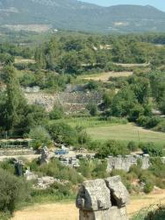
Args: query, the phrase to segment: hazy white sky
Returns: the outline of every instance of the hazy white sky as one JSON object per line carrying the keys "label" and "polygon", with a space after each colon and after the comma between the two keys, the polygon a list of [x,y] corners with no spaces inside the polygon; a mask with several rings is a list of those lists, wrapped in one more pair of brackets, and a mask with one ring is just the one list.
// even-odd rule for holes
{"label": "hazy white sky", "polygon": [[151,5],[161,10],[165,11],[165,0],[82,0],[80,1],[92,3],[104,6],[108,6],[120,4],[127,4],[144,5]]}

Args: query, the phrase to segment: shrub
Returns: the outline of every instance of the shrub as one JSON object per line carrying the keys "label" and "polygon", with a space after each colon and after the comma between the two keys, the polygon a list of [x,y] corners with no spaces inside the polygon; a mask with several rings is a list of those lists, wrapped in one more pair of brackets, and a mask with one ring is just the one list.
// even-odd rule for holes
{"label": "shrub", "polygon": [[101,158],[105,158],[110,155],[114,156],[121,155],[126,155],[130,153],[126,145],[118,141],[113,140],[109,140],[98,149],[98,152],[97,156]]}
{"label": "shrub", "polygon": [[11,214],[8,212],[0,212],[0,219],[3,220],[7,220],[11,219]]}
{"label": "shrub", "polygon": [[61,119],[64,115],[64,111],[62,107],[63,106],[57,106],[55,105],[53,109],[49,114],[50,119],[52,120]]}
{"label": "shrub", "polygon": [[98,112],[97,107],[98,106],[94,103],[89,103],[86,107],[88,110],[91,116],[96,116],[97,114],[97,110]]}
{"label": "shrub", "polygon": [[144,187],[144,192],[148,194],[148,193],[152,192],[152,191],[154,187],[155,186],[151,183],[146,183]]}
{"label": "shrub", "polygon": [[157,131],[165,132],[165,120],[162,120],[162,121],[158,123],[156,127],[155,126],[154,130]]}
{"label": "shrub", "polygon": [[138,150],[138,146],[136,142],[132,141],[131,140],[128,144],[128,146],[127,146],[129,150],[133,152]]}
{"label": "shrub", "polygon": [[53,123],[48,126],[48,130],[51,136],[54,141],[63,143],[70,144],[72,145],[77,144],[77,131],[67,124],[63,122],[55,122]]}
{"label": "shrub", "polygon": [[45,128],[41,126],[37,126],[39,127],[32,128],[30,131],[29,135],[33,140],[33,145],[36,149],[37,148],[43,145],[49,145],[51,142],[51,138],[49,134]]}
{"label": "shrub", "polygon": [[0,210],[3,211],[8,211],[12,214],[14,211],[18,203],[23,201],[27,199],[29,195],[28,184],[27,186],[26,182],[5,171],[1,169],[0,170]]}
{"label": "shrub", "polygon": [[35,166],[36,162],[32,162],[30,166],[32,165],[33,169],[37,172],[43,176],[51,176],[58,179],[63,180],[67,180],[71,182],[72,184],[76,184],[82,182],[83,180],[82,176],[78,174],[76,170],[70,167],[66,166],[62,164],[61,163],[58,159],[53,159],[52,161],[47,164],[43,164],[40,166]]}
{"label": "shrub", "polygon": [[91,91],[94,90],[98,90],[99,86],[99,82],[98,82],[91,80],[86,84],[85,88]]}
{"label": "shrub", "polygon": [[149,143],[141,143],[139,146],[142,150],[144,153],[145,154],[149,154],[151,156],[156,156],[160,157],[158,156],[162,157],[163,155],[163,148],[159,146],[157,146],[153,143],[151,142]]}
{"label": "shrub", "polygon": [[152,158],[151,160],[151,164],[150,171],[157,177],[161,178],[163,180],[165,178],[165,174],[164,169],[165,171],[165,165],[162,161],[160,157],[155,157],[157,158]]}

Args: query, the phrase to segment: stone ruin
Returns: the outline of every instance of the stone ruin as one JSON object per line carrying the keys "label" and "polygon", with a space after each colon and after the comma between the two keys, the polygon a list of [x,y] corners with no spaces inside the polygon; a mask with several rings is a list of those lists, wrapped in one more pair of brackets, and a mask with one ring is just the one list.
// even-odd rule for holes
{"label": "stone ruin", "polygon": [[21,176],[23,176],[24,168],[24,162],[22,160],[16,159],[14,157],[13,162],[13,163],[15,167],[15,171],[16,175]]}
{"label": "stone ruin", "polygon": [[45,145],[41,150],[41,157],[39,159],[39,163],[41,164],[45,163],[49,163],[51,158],[50,152],[49,151],[47,147]]}
{"label": "stone ruin", "polygon": [[141,168],[144,169],[144,170],[149,168],[150,164],[150,158],[148,154],[143,154],[145,155],[128,155],[124,156],[118,155],[117,157],[109,156],[107,159],[107,172],[111,172],[114,169],[119,170],[123,170],[127,172],[128,172],[130,168],[133,165],[137,165],[138,163],[138,159],[141,163]]}
{"label": "stone ruin", "polygon": [[98,179],[94,180],[86,181],[81,185],[77,196],[76,203],[77,208],[79,208],[79,220],[128,220],[128,218],[126,208],[127,203],[128,205],[129,199],[129,194],[126,188],[121,181],[121,180],[120,176],[115,176],[105,179]]}

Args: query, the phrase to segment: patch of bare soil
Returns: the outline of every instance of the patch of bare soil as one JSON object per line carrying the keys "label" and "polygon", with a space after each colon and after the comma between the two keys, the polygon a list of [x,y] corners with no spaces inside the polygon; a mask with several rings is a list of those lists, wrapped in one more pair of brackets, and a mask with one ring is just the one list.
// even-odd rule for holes
{"label": "patch of bare soil", "polygon": [[[14,218],[13,216],[12,220],[77,220],[79,219],[78,215],[79,217],[78,209],[76,208],[74,203],[65,204],[63,203],[59,203],[55,204],[49,204],[37,205],[30,207],[23,209],[25,210],[18,211],[16,212]],[[165,202],[165,190],[160,190],[159,192],[153,193],[149,195],[145,195],[137,197],[132,198],[130,203],[127,208],[129,216],[133,215],[134,214],[143,208],[150,206],[152,204],[158,204],[162,202],[162,201]]]}
{"label": "patch of bare soil", "polygon": [[133,72],[129,71],[117,72],[113,72],[114,71],[110,72],[106,72],[99,74],[93,75],[93,76],[91,75],[83,77],[83,79],[88,80],[101,81],[105,82],[109,80],[110,77],[116,77],[114,78],[121,77],[127,77],[133,74]]}

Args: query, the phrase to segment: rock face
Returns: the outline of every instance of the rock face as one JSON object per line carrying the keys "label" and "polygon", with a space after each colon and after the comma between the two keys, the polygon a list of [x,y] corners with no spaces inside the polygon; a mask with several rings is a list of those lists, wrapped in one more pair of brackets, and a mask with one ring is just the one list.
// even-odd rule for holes
{"label": "rock face", "polygon": [[124,170],[124,171],[128,172],[131,166],[133,165],[137,165],[139,159],[140,162],[141,160],[142,168],[143,169],[148,169],[150,165],[150,160],[149,155],[145,155],[141,156],[137,155],[136,156],[132,155],[120,156],[120,155],[116,157],[109,156],[109,158],[107,160],[107,171],[110,172],[114,169],[120,170]]}
{"label": "rock face", "polygon": [[117,207],[122,208],[120,207],[125,207],[129,200],[129,194],[126,188],[121,181],[121,180],[120,176],[116,176],[112,177],[105,179],[107,186],[109,189],[112,195],[112,198],[115,200],[113,201],[116,206],[117,204]]}
{"label": "rock face", "polygon": [[51,155],[50,157],[50,154],[48,148],[45,146],[44,146],[41,151],[41,157],[39,159],[40,164],[47,163],[49,163]]}
{"label": "rock face", "polygon": [[119,176],[109,178],[105,179],[100,179],[88,181],[86,181],[82,184],[80,188],[77,196],[76,203],[77,208],[79,208],[79,220],[128,220],[126,209],[126,206],[129,201],[129,195],[127,190],[124,185],[123,185]]}

